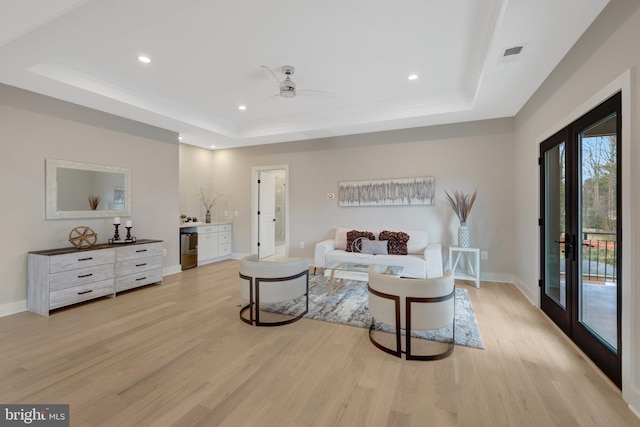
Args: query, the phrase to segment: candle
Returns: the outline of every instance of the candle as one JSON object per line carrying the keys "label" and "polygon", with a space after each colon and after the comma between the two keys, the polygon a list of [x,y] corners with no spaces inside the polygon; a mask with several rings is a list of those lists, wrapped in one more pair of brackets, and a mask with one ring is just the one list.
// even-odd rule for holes
{"label": "candle", "polygon": [[132,222],[131,220],[127,220],[126,223],[126,227],[132,227]]}
{"label": "candle", "polygon": [[113,224],[116,225],[116,224],[120,224],[120,217],[115,217],[113,220]]}

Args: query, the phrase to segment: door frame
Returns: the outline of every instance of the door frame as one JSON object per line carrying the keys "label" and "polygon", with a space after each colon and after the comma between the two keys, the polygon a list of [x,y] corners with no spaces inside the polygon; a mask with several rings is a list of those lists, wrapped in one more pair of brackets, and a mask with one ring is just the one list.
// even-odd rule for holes
{"label": "door frame", "polygon": [[[623,348],[621,340],[621,314],[622,290],[628,285],[618,275],[616,290],[616,321],[617,331],[615,341],[606,342],[597,336],[598,331],[580,320],[581,309],[580,296],[584,290],[582,277],[580,273],[582,266],[582,234],[581,217],[582,165],[581,131],[616,112],[615,123],[617,139],[616,144],[616,212],[621,212],[622,198],[621,166],[622,122],[621,101],[621,92],[618,92],[540,144],[540,226],[541,251],[540,274],[541,279],[540,288],[541,308],[563,331],[617,386],[621,387],[621,372]],[[566,307],[561,307],[558,302],[547,296],[546,270],[550,265],[545,258],[548,245],[546,241],[547,231],[553,221],[547,224],[546,202],[549,196],[546,192],[547,180],[545,154],[561,143],[565,144],[565,160],[563,165],[565,172],[565,220],[564,238],[556,234],[551,238],[558,244],[564,239],[565,265],[565,291]],[[618,252],[616,269],[619,273],[625,250],[622,240],[623,219],[621,215],[616,223],[617,247]],[[555,179],[550,182],[555,185]]]}
{"label": "door frame", "polygon": [[290,197],[289,190],[289,164],[283,165],[259,166],[252,167],[252,176],[251,180],[252,184],[251,207],[251,254],[258,254],[258,240],[259,219],[257,213],[259,206],[259,201],[258,180],[261,171],[266,171],[284,170],[285,192],[285,222],[284,226],[285,234],[285,256],[288,257],[290,249],[290,236],[289,227],[290,223],[289,214]]}
{"label": "door frame", "polygon": [[[636,292],[633,285],[632,265],[636,255],[635,242],[633,238],[636,229],[631,208],[632,196],[632,176],[640,178],[632,169],[631,128],[633,127],[631,101],[634,96],[632,89],[632,70],[628,69],[597,92],[536,138],[535,153],[537,162],[540,144],[561,129],[572,123],[618,92],[622,92],[622,114],[621,173],[622,221],[625,225],[622,231],[622,241],[625,245],[625,249],[622,253],[622,282],[631,285],[622,287],[621,339],[624,350],[622,354],[622,391],[623,399],[628,402],[640,402],[640,397],[635,388],[636,383],[634,361],[639,359],[640,355],[636,349],[636,340],[633,338],[639,335],[639,326],[634,325],[632,316]],[[541,257],[540,239],[536,239],[538,272],[541,268]],[[531,296],[540,308],[540,291]],[[537,212],[540,212],[540,187],[537,195],[536,200],[538,207]],[[539,165],[535,166],[540,170]]]}

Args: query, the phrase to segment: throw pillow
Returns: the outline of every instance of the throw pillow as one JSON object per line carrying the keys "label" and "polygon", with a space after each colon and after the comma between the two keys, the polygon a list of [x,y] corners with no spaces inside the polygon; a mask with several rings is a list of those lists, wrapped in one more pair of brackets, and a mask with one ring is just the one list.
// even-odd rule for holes
{"label": "throw pillow", "polygon": [[374,240],[376,236],[372,232],[364,231],[352,230],[347,232],[347,239],[346,252],[353,252],[352,247],[355,240],[360,237],[364,237],[365,239]]}
{"label": "throw pillow", "polygon": [[388,246],[387,241],[363,240],[362,245],[361,253],[365,254],[380,255],[388,255]]}
{"label": "throw pillow", "polygon": [[384,240],[388,240],[388,254],[397,255],[408,255],[407,243],[411,237],[407,233],[401,232],[393,232],[385,230],[380,233],[379,238],[380,241]]}

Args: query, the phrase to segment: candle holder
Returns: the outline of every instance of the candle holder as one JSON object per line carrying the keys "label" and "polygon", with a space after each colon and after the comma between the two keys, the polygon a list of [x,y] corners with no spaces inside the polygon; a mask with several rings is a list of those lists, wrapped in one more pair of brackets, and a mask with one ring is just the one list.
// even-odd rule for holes
{"label": "candle holder", "polygon": [[113,238],[108,240],[108,241],[110,244],[117,243],[121,243],[119,232],[119,225],[121,224],[114,224],[115,230]]}
{"label": "candle holder", "polygon": [[127,230],[127,234],[125,240],[126,243],[132,243],[136,241],[136,237],[135,236],[131,236],[131,232],[130,231],[132,227],[130,226],[124,228],[128,229]]}

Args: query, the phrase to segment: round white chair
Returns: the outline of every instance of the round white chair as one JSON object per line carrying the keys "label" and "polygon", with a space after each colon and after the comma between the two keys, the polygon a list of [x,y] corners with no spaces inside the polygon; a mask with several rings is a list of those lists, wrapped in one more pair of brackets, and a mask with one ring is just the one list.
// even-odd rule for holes
{"label": "round white chair", "polygon": [[[369,281],[368,288],[369,294],[368,307],[373,319],[383,323],[395,329],[395,349],[386,346],[374,339],[374,320],[369,329],[370,341],[381,350],[398,357],[405,352],[407,360],[435,360],[447,357],[453,352],[454,346],[455,332],[452,337],[451,342],[443,352],[437,354],[419,355],[411,353],[411,331],[417,331],[436,330],[451,325],[455,331],[455,287],[453,274],[451,270],[446,270],[443,276],[435,278],[421,279],[402,278],[380,274],[378,270],[378,266],[374,264],[368,269]],[[402,338],[401,330],[405,330],[405,351],[402,350]]]}
{"label": "round white chair", "polygon": [[[277,326],[292,323],[303,317],[308,311],[309,299],[308,295],[309,283],[309,268],[307,259],[292,259],[276,262],[258,260],[258,256],[254,254],[240,260],[240,296],[249,303],[242,307],[239,314],[241,320],[249,324],[257,326]],[[287,320],[271,322],[264,322],[260,320],[260,304],[267,304],[293,300],[306,295],[306,301],[304,311]],[[250,317],[244,317],[243,313],[248,310]]]}

